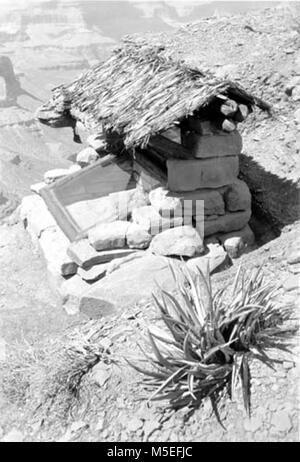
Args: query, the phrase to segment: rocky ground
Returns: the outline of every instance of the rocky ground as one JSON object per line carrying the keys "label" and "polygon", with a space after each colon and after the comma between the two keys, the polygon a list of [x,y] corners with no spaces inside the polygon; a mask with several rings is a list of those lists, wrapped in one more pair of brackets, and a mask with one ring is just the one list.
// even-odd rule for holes
{"label": "rocky ground", "polygon": [[[162,404],[146,407],[139,375],[126,365],[124,358],[131,357],[140,335],[156,314],[150,300],[145,300],[120,312],[117,316],[97,321],[103,331],[102,346],[107,351],[98,364],[87,373],[82,382],[80,400],[76,401],[72,414],[65,418],[63,402],[56,403],[53,412],[47,412],[45,421],[42,414],[32,415],[33,407],[51,377],[51,368],[55,369],[57,355],[70,340],[93,326],[82,316],[67,316],[62,308],[60,300],[49,285],[44,261],[34,248],[27,233],[10,212],[14,209],[23,190],[50,166],[39,163],[35,175],[31,171],[36,164],[24,157],[20,162],[12,144],[1,165],[11,169],[15,185],[19,176],[18,165],[28,165],[28,179],[18,187],[11,190],[7,179],[3,196],[16,204],[7,208],[0,229],[0,378],[0,440],[7,441],[55,440],[70,441],[299,441],[299,363],[299,340],[295,335],[290,354],[273,352],[273,356],[285,360],[272,371],[257,363],[252,363],[252,417],[250,421],[244,412],[240,394],[233,402],[224,396],[219,409],[225,429],[218,423],[208,402],[204,402],[202,407],[190,415],[185,410],[168,412]],[[299,122],[299,83],[292,83],[300,75],[298,54],[299,26],[296,15],[290,15],[287,9],[269,10],[264,12],[236,17],[210,19],[183,28],[176,34],[160,34],[152,38],[200,67],[206,65],[234,79],[240,79],[242,84],[275,106],[275,116],[271,119],[261,114],[253,115],[246,125],[244,136],[245,165],[252,168],[251,180],[255,199],[269,214],[263,221],[271,216],[274,221],[267,221],[268,227],[262,227],[256,217],[256,230],[261,232],[262,247],[235,260],[233,267],[213,276],[214,289],[230,284],[240,262],[248,268],[262,265],[267,278],[280,285],[280,303],[292,305],[297,316],[299,297],[300,250],[299,233],[300,226],[297,221],[299,171],[297,174]],[[74,149],[71,131],[62,130],[59,141],[64,142],[64,133],[68,133],[67,153],[63,151],[64,163]],[[64,166],[55,145],[51,145],[51,166]],[[4,140],[13,142],[20,129],[18,123]],[[47,163],[48,150],[41,158]],[[205,50],[198,43],[206,43]]]}
{"label": "rocky ground", "polygon": [[[75,399],[75,408],[71,416],[62,419],[63,406],[60,402],[54,405],[51,413],[32,415],[32,407],[38,393],[38,389],[49,366],[54,367],[56,361],[52,355],[52,343],[56,353],[76,329],[90,329],[96,325],[84,320],[65,316],[45,279],[41,281],[40,274],[45,271],[44,263],[37,254],[33,257],[30,241],[19,224],[1,227],[1,271],[5,272],[7,284],[1,288],[2,339],[6,342],[6,355],[18,371],[21,364],[24,376],[14,375],[15,383],[8,379],[6,366],[1,374],[5,379],[1,394],[1,432],[4,441],[14,440],[109,441],[297,441],[299,436],[299,395],[298,388],[299,366],[299,341],[296,336],[292,342],[292,354],[271,352],[271,356],[283,361],[272,370],[255,362],[251,364],[252,376],[252,416],[250,420],[243,409],[242,399],[240,393],[233,402],[228,397],[221,400],[220,415],[225,428],[221,427],[213,413],[209,402],[204,402],[202,407],[189,415],[186,410],[169,411],[163,406],[154,404],[147,408],[140,375],[129,368],[123,358],[132,358],[141,334],[157,314],[150,302],[141,302],[127,309],[120,314],[100,321],[102,331],[101,341],[108,353],[87,375],[82,383],[79,403]],[[294,225],[284,231],[281,237],[242,257],[229,269],[213,276],[212,281],[215,289],[230,283],[239,263],[248,268],[256,267],[262,264],[268,280],[276,281],[280,287],[280,303],[293,305],[297,317],[299,294],[298,275],[300,271],[299,262],[299,225]],[[26,369],[30,371],[31,389],[26,382]],[[17,242],[20,244],[17,255],[12,254]],[[36,357],[32,366],[32,351]],[[41,418],[46,419],[41,427]]]}

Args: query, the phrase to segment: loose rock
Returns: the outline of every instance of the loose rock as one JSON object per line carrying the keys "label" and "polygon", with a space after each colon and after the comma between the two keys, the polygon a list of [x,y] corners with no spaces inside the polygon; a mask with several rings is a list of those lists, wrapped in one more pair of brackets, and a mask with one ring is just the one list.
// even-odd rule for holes
{"label": "loose rock", "polygon": [[104,223],[100,224],[89,230],[88,234],[88,238],[91,245],[98,251],[102,250],[106,250],[122,248],[125,246],[126,238],[126,233],[130,224],[126,221],[123,221],[115,221],[111,223]]}
{"label": "loose rock", "polygon": [[243,239],[240,237],[231,237],[224,240],[224,247],[228,254],[231,258],[238,258],[242,253],[244,249],[245,245]]}
{"label": "loose rock", "polygon": [[87,147],[78,153],[76,157],[76,161],[79,165],[84,167],[85,166],[90,164],[96,161],[99,157],[98,153],[93,148],[89,147]]}
{"label": "loose rock", "polygon": [[130,223],[127,229],[126,234],[126,243],[129,248],[144,249],[148,247],[150,243],[152,238],[151,234],[147,232],[144,228],[140,226],[135,223]]}
{"label": "loose rock", "polygon": [[150,251],[158,255],[162,255],[166,256],[171,255],[193,257],[204,252],[204,247],[203,242],[198,232],[192,227],[187,225],[164,231],[154,237],[150,245]]}

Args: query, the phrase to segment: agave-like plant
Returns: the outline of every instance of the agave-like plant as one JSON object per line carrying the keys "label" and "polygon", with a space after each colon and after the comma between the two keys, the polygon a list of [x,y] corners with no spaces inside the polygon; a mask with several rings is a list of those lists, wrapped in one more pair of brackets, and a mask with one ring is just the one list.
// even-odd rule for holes
{"label": "agave-like plant", "polygon": [[238,269],[232,287],[222,289],[213,294],[209,275],[205,276],[200,270],[196,273],[192,273],[186,268],[180,271],[179,277],[171,267],[178,289],[176,296],[162,289],[159,297],[153,295],[153,299],[160,313],[160,317],[167,329],[152,327],[148,330],[147,351],[139,345],[143,353],[141,360],[147,363],[148,367],[128,360],[130,365],[143,374],[143,383],[151,394],[149,400],[166,399],[171,407],[197,406],[203,398],[209,397],[216,413],[218,399],[221,390],[227,389],[232,397],[240,378],[242,387],[245,410],[250,414],[251,385],[249,359],[256,358],[272,368],[273,360],[267,354],[267,350],[274,347],[288,350],[286,341],[295,330],[291,325],[285,325],[284,321],[290,319],[291,311],[290,307],[282,307],[276,302],[277,288],[265,281],[261,268],[249,273]]}

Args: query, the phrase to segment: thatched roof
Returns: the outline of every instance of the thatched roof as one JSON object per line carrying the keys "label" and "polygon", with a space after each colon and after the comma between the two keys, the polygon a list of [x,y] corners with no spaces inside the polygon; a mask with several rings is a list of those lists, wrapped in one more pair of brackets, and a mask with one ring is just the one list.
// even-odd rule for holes
{"label": "thatched roof", "polygon": [[262,109],[269,109],[268,105],[249,93],[239,85],[233,82],[218,79],[212,74],[187,67],[184,63],[172,60],[163,53],[163,49],[158,47],[140,46],[128,42],[120,49],[115,50],[110,58],[105,62],[93,67],[69,85],[63,85],[53,90],[52,99],[42,107],[38,114],[39,119],[46,121],[50,113],[56,112],[57,116],[70,113],[73,118],[81,120],[86,126],[96,132],[105,129],[116,131],[123,135],[125,146],[129,148],[140,146],[145,147],[151,135],[162,132],[198,110],[207,106],[218,95],[225,95],[249,106],[257,105]]}

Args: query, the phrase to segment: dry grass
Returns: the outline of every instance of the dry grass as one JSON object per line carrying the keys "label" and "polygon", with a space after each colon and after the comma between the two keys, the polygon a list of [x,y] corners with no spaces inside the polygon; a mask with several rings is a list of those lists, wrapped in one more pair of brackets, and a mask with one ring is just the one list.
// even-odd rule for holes
{"label": "dry grass", "polygon": [[64,337],[56,340],[53,344],[45,345],[41,348],[36,348],[29,346],[15,349],[11,351],[6,364],[1,385],[5,396],[12,402],[23,406],[25,415],[41,424],[57,422],[66,422],[73,412],[81,403],[80,399],[84,380],[90,370],[100,361],[108,361],[109,353],[101,342],[105,336],[105,327],[98,321],[90,321],[74,329],[68,331]]}

